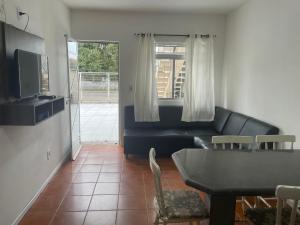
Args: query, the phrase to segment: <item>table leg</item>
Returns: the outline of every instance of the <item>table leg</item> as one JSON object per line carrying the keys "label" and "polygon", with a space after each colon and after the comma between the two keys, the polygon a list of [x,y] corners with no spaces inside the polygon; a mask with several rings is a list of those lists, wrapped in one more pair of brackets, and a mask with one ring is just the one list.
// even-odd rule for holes
{"label": "table leg", "polygon": [[206,201],[208,206],[210,210],[210,214],[209,225],[234,225],[235,223],[235,210],[236,200],[235,196],[231,195],[210,195],[206,197]]}

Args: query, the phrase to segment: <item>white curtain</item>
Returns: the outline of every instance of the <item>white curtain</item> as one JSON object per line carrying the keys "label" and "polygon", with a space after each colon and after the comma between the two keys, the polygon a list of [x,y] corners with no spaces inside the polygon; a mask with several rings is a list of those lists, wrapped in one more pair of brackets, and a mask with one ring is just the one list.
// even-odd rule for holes
{"label": "white curtain", "polygon": [[186,42],[186,78],[184,90],[183,110],[182,117],[182,121],[190,122],[193,121],[211,121],[214,119],[215,109],[214,82],[214,43],[213,37],[206,38],[196,37],[191,36]]}
{"label": "white curtain", "polygon": [[140,122],[148,122],[159,121],[158,97],[157,94],[155,72],[156,68],[155,61],[155,42],[154,38],[152,34],[147,34],[138,36],[139,40],[137,60],[137,71],[135,79],[134,94],[134,105],[135,121]]}

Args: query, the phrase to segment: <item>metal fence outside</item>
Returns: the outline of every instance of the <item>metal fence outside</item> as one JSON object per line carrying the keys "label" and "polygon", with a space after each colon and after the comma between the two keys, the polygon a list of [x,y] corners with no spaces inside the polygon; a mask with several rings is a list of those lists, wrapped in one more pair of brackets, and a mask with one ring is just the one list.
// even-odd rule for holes
{"label": "metal fence outside", "polygon": [[118,103],[119,95],[118,97],[119,83],[119,74],[114,72],[79,72],[80,80],[80,102],[83,103]]}

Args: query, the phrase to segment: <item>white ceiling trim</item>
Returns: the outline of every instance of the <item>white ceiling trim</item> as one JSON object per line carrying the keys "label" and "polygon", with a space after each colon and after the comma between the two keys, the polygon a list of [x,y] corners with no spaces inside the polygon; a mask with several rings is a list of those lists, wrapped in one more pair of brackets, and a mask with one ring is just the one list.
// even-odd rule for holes
{"label": "white ceiling trim", "polygon": [[60,0],[64,3],[69,7],[73,9],[90,9],[99,10],[122,11],[161,12],[174,12],[197,13],[219,13],[226,14],[238,8],[248,0]]}

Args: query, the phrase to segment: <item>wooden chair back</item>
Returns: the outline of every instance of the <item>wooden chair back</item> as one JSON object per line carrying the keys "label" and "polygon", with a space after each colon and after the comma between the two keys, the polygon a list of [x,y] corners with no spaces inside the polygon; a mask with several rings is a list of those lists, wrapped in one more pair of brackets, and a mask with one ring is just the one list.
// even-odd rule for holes
{"label": "wooden chair back", "polygon": [[218,149],[218,145],[222,145],[222,149],[226,149],[229,143],[230,147],[230,149],[234,149],[236,144],[237,146],[238,144],[238,149],[242,149],[243,147],[243,145],[248,145],[248,149],[251,149],[254,139],[252,136],[244,136],[228,135],[225,135],[221,136],[213,136],[212,138],[212,142],[214,146],[214,149]]}
{"label": "wooden chair back", "polygon": [[[263,147],[267,150],[270,149],[276,150],[277,149],[283,149],[283,143],[290,143],[290,149],[292,149],[294,148],[294,144],[296,140],[296,137],[293,135],[257,135],[255,140],[257,144],[257,148],[260,149]],[[272,146],[269,145],[272,144]]]}
{"label": "wooden chair back", "polygon": [[161,216],[165,216],[167,215],[166,212],[165,205],[162,188],[161,181],[161,172],[160,168],[155,159],[156,153],[154,148],[151,148],[151,149],[149,153],[149,160],[150,166],[154,179],[156,195],[156,198],[159,209]]}
{"label": "wooden chair back", "polygon": [[283,207],[287,201],[288,200],[292,200],[293,202],[289,225],[295,225],[298,207],[298,203],[300,199],[300,187],[290,186],[279,185],[276,189],[276,197],[278,198],[277,205],[276,224],[277,225],[282,225],[282,211]]}

